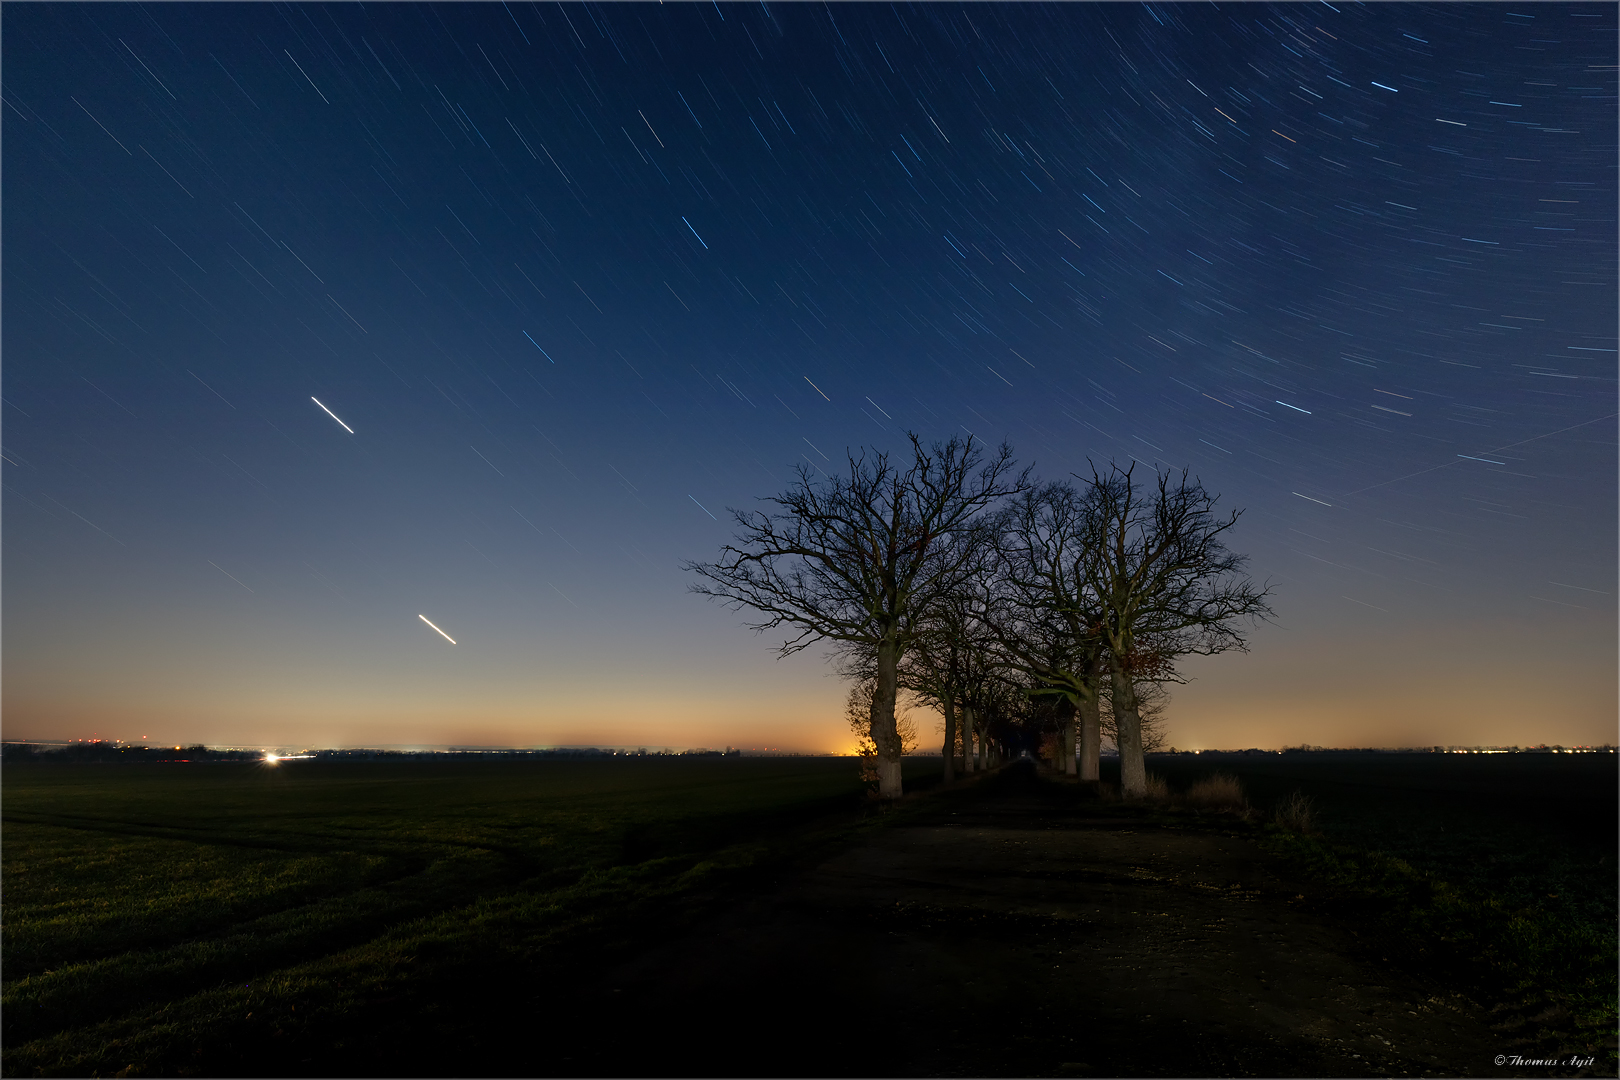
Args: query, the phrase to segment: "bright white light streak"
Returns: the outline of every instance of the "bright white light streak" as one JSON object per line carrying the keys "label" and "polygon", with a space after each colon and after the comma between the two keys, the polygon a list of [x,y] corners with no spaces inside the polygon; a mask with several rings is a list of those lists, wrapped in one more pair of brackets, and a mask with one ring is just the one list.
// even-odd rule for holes
{"label": "bright white light streak", "polygon": [[1312,415],[1311,411],[1300,408],[1275,399],[1275,403],[1282,405],[1295,411],[1301,412],[1307,415]]}
{"label": "bright white light streak", "polygon": [[419,618],[430,627],[437,632],[453,645],[458,643],[424,615],[419,614]]}
{"label": "bright white light streak", "polygon": [[351,428],[333,413],[317,399],[312,396],[311,400],[315,402],[318,406],[342,426],[351,434],[355,434],[352,428]]}

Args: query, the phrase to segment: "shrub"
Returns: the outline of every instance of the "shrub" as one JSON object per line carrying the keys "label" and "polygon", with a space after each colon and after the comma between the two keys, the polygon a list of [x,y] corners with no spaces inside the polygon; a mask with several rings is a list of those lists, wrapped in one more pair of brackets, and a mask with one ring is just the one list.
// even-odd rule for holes
{"label": "shrub", "polygon": [[1275,812],[1274,820],[1278,826],[1288,831],[1303,834],[1315,833],[1314,808],[1311,800],[1297,789],[1293,794],[1279,804]]}
{"label": "shrub", "polygon": [[1141,797],[1145,800],[1163,802],[1168,801],[1170,792],[1167,782],[1162,776],[1151,772],[1146,774],[1145,781],[1145,787]]}
{"label": "shrub", "polygon": [[1185,800],[1189,805],[1210,810],[1228,810],[1241,811],[1246,808],[1247,803],[1241,783],[1236,777],[1225,773],[1216,773],[1195,782],[1185,795]]}

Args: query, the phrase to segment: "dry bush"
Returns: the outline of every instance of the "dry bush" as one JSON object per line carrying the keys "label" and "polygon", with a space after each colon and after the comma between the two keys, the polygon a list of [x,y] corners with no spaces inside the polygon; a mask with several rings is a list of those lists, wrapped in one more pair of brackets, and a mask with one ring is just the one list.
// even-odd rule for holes
{"label": "dry bush", "polygon": [[1279,804],[1276,809],[1274,817],[1275,823],[1286,830],[1303,834],[1315,833],[1314,807],[1311,800],[1297,789],[1293,794]]}
{"label": "dry bush", "polygon": [[1163,802],[1168,802],[1170,797],[1170,791],[1167,781],[1161,776],[1155,773],[1150,772],[1145,775],[1145,786],[1140,798],[1148,801]]}
{"label": "dry bush", "polygon": [[1242,811],[1247,803],[1241,783],[1235,776],[1223,773],[1216,773],[1194,782],[1184,797],[1187,804],[1199,808],[1218,811],[1225,810]]}

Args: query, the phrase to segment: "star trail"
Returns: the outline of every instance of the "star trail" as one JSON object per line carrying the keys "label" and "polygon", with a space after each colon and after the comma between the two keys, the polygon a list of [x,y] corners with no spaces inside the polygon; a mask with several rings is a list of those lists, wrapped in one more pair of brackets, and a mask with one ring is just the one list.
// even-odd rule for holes
{"label": "star trail", "polygon": [[721,512],[782,490],[795,463],[835,472],[847,448],[900,446],[904,431],[1003,440],[1050,479],[1111,459],[1192,471],[1245,515],[1233,541],[1276,586],[1277,622],[1256,632],[1251,654],[1191,664],[1169,710],[1180,746],[1588,743],[1613,734],[1616,660],[1616,13],[1613,4],[1273,5],[21,5],[4,12],[5,708],[8,738],[156,731],[173,741],[841,745],[843,687],[815,660],[778,661],[729,614],[686,595],[680,561],[707,558],[731,535]]}

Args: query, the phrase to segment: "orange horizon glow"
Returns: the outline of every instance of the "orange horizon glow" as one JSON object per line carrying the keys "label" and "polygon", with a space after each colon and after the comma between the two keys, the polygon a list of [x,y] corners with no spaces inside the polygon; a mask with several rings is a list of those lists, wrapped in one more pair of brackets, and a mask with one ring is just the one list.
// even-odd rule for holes
{"label": "orange horizon glow", "polygon": [[[855,754],[836,689],[829,700],[777,701],[768,720],[755,709],[722,703],[690,703],[681,710],[666,708],[660,722],[627,719],[606,709],[513,710],[491,704],[477,714],[461,708],[453,724],[420,704],[409,713],[382,708],[359,710],[340,716],[261,714],[222,725],[215,711],[154,707],[144,719],[163,736],[129,739],[110,732],[105,704],[27,708],[26,702],[7,705],[6,741],[121,742],[181,747],[189,745],[335,748],[409,746],[722,748],[728,746],[759,752]],[[1447,746],[1596,746],[1616,742],[1611,705],[1599,692],[1539,724],[1531,720],[1532,687],[1507,699],[1486,689],[1477,697],[1409,700],[1405,714],[1387,710],[1387,701],[1200,700],[1191,687],[1180,688],[1168,711],[1166,745],[1182,750],[1271,749],[1307,745],[1344,749]],[[938,713],[915,708],[920,753],[938,753],[944,723]],[[1368,720],[1373,708],[1385,708],[1384,715]]]}
{"label": "orange horizon glow", "polygon": [[[451,746],[743,747],[810,753],[845,753],[852,743],[844,712],[848,684],[813,658],[778,661],[745,636],[690,651],[676,634],[658,664],[616,667],[595,652],[550,653],[542,664],[520,649],[450,648],[412,616],[413,632],[397,659],[342,665],[219,637],[185,656],[188,667],[148,665],[139,654],[93,672],[71,672],[23,662],[26,650],[8,649],[3,704],[5,739],[147,738],[156,745],[311,746]],[[1348,626],[1329,638],[1269,627],[1257,635],[1254,653],[1190,659],[1183,668],[1191,683],[1171,687],[1165,744],[1184,749],[1278,748],[1305,744],[1338,747],[1600,745],[1617,741],[1613,624],[1572,624],[1516,648],[1514,665],[1500,663],[1500,650],[1516,629],[1508,620],[1481,620],[1465,628],[1409,626],[1381,634]],[[943,720],[930,708],[912,707],[922,752],[938,748]]]}

